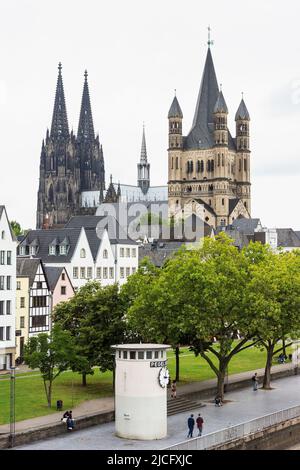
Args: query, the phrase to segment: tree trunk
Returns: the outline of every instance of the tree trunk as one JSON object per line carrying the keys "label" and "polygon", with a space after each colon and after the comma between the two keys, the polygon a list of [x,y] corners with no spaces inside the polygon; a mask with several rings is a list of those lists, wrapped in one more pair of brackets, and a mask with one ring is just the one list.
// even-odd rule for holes
{"label": "tree trunk", "polygon": [[267,351],[267,357],[263,382],[263,387],[261,388],[269,390],[271,389],[271,371],[273,354],[274,350],[274,346],[273,344],[269,342],[268,344]]}
{"label": "tree trunk", "polygon": [[179,364],[180,362],[179,357],[180,351],[179,346],[176,346],[175,351],[176,366],[175,379],[177,383],[180,379],[179,368]]}
{"label": "tree trunk", "polygon": [[86,376],[87,376],[86,372],[82,372],[82,386],[86,386],[87,385],[87,381]]}
{"label": "tree trunk", "polygon": [[48,401],[48,407],[51,408],[52,394],[52,382],[50,381],[49,380],[48,391],[47,397]]}
{"label": "tree trunk", "polygon": [[220,400],[223,401],[224,399],[224,386],[226,371],[227,366],[227,362],[225,363],[220,363],[219,368],[219,372],[217,376],[217,396],[222,399]]}
{"label": "tree trunk", "polygon": [[285,357],[287,356],[286,353],[286,345],[285,338],[283,338],[282,341],[282,351]]}

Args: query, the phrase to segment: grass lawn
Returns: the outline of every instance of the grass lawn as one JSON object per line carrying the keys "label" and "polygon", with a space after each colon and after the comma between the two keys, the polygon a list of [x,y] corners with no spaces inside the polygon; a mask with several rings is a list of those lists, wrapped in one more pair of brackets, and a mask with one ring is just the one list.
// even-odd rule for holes
{"label": "grass lawn", "polygon": [[[94,375],[87,377],[87,387],[81,387],[81,375],[69,371],[62,374],[54,381],[52,403],[52,409],[47,408],[45,393],[41,377],[36,375],[39,372],[33,372],[16,375],[16,420],[18,421],[38,416],[46,415],[56,411],[56,400],[62,399],[64,403],[64,409],[72,409],[81,402],[87,400],[104,397],[111,396],[113,392],[112,387],[112,372],[101,373],[96,368]],[[180,358],[180,383],[185,383],[210,379],[216,377],[205,360],[199,357],[195,358],[194,354],[189,351],[188,348],[182,348]],[[264,367],[266,355],[264,351],[260,351],[258,348],[252,347],[240,353],[232,359],[229,368],[229,374],[237,373]],[[4,380],[7,376],[0,376],[0,424],[4,424],[9,422],[9,410],[10,384],[9,380]],[[175,375],[175,359],[173,351],[168,351],[168,366],[172,380]],[[287,353],[291,352],[289,348]],[[275,360],[274,364],[278,364]]]}

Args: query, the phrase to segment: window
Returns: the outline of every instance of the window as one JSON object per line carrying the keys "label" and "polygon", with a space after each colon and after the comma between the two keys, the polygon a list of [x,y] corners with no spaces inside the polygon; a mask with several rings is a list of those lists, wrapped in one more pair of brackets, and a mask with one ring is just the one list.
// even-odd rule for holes
{"label": "window", "polygon": [[76,279],[78,278],[78,268],[77,267],[73,267],[73,278]]}
{"label": "window", "polygon": [[83,279],[85,278],[85,267],[81,267],[80,270],[80,278]]}
{"label": "window", "polygon": [[109,275],[110,279],[113,279],[114,277],[114,268],[110,267],[112,268],[109,268]]}
{"label": "window", "polygon": [[66,255],[67,253],[67,249],[66,245],[60,245],[59,251],[60,249],[60,255]]}
{"label": "window", "polygon": [[65,273],[62,273],[61,279],[64,281],[65,279]]}
{"label": "window", "polygon": [[4,301],[0,301],[0,315],[4,315]]}
{"label": "window", "polygon": [[23,328],[25,328],[25,318],[26,317],[22,316],[20,318],[20,326],[21,330]]}
{"label": "window", "polygon": [[7,315],[11,315],[11,300],[7,300],[6,303],[6,313]]}
{"label": "window", "polygon": [[4,339],[4,327],[0,327],[0,341],[3,341]]}
{"label": "window", "polygon": [[16,284],[17,288],[16,286],[17,290],[19,290],[21,289],[21,282],[19,281],[18,280]]}
{"label": "window", "polygon": [[1,239],[5,239],[5,231],[2,231],[1,234]]}
{"label": "window", "polygon": [[92,278],[92,267],[88,267],[87,270],[87,278],[90,279]]}
{"label": "window", "polygon": [[138,359],[143,360],[144,358],[144,351],[138,351]]}
{"label": "window", "polygon": [[248,160],[244,159],[244,171],[247,171],[247,161]]}
{"label": "window", "polygon": [[106,259],[108,258],[108,252],[105,248],[103,251],[103,258]]}
{"label": "window", "polygon": [[222,200],[222,204],[224,207],[225,202],[223,197]]}
{"label": "window", "polygon": [[66,295],[66,286],[61,286],[61,295]]}
{"label": "window", "polygon": [[7,276],[7,290],[11,290],[11,276]]}
{"label": "window", "polygon": [[101,279],[101,267],[97,267],[96,270],[96,277],[99,279]]}
{"label": "window", "polygon": [[146,351],[146,359],[152,359],[152,351]]}
{"label": "window", "polygon": [[132,251],[132,257],[136,257],[136,248],[133,248]]}
{"label": "window", "polygon": [[120,257],[124,257],[124,248],[120,248]]}
{"label": "window", "polygon": [[223,153],[222,155],[222,166],[224,167],[225,162],[224,155]]}
{"label": "window", "polygon": [[36,253],[36,247],[34,246],[30,246],[29,249],[29,254],[31,255],[35,255]]}
{"label": "window", "polygon": [[48,306],[47,305],[47,297],[45,296],[35,296],[33,297],[32,298],[32,307],[36,308],[40,308]]}
{"label": "window", "polygon": [[136,351],[130,351],[130,359],[134,359],[132,360],[136,359]]}
{"label": "window", "polygon": [[123,359],[127,359],[127,351],[123,351]]}
{"label": "window", "polygon": [[6,339],[8,342],[11,338],[11,328],[12,327],[8,326],[6,328]]}
{"label": "window", "polygon": [[130,257],[130,248],[126,248],[126,257]]}
{"label": "window", "polygon": [[26,254],[26,250],[25,246],[21,246],[19,250],[20,254],[21,255],[25,255]]}
{"label": "window", "polygon": [[154,358],[157,359],[159,358],[159,351],[154,351]]}
{"label": "window", "polygon": [[0,276],[0,290],[4,290],[4,278],[5,280],[4,276]]}
{"label": "window", "polygon": [[25,297],[21,297],[20,300],[20,308],[25,308]]}
{"label": "window", "polygon": [[106,279],[107,279],[108,275],[108,269],[109,268],[105,267],[103,269],[103,278]]}
{"label": "window", "polygon": [[50,245],[49,248],[49,255],[55,255],[56,253],[56,246],[54,245]]}
{"label": "window", "polygon": [[86,251],[83,247],[80,251],[80,256],[81,258],[85,258],[86,256]]}
{"label": "window", "polygon": [[5,264],[5,251],[0,251],[0,264],[3,265]]}
{"label": "window", "polygon": [[118,357],[121,358],[121,351],[119,349],[118,353]]}
{"label": "window", "polygon": [[33,316],[32,319],[32,328],[35,328],[42,327],[46,326],[46,315],[41,315],[37,316]]}
{"label": "window", "polygon": [[120,269],[120,278],[124,278],[124,269],[122,266]]}
{"label": "window", "polygon": [[126,277],[130,276],[130,267],[126,267]]}
{"label": "window", "polygon": [[160,351],[161,354],[161,358],[163,358],[163,350]]}
{"label": "window", "polygon": [[133,275],[136,271],[136,268],[134,267],[132,267],[132,273]]}
{"label": "window", "polygon": [[37,284],[36,288],[38,289],[42,289],[42,283],[43,282],[39,281],[35,284]]}

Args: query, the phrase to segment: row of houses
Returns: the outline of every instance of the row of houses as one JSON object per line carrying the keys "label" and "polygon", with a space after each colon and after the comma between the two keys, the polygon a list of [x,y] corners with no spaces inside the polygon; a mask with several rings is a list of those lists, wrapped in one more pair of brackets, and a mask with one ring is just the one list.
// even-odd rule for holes
{"label": "row of houses", "polygon": [[[29,337],[51,329],[51,313],[58,303],[70,299],[76,290],[89,281],[95,280],[105,286],[116,283],[121,285],[136,271],[141,260],[147,256],[155,265],[160,267],[183,245],[187,243],[186,239],[177,240],[172,236],[168,239],[151,239],[145,235],[138,243],[127,237],[122,227],[116,222],[103,226],[103,216],[76,216],[71,218],[64,228],[31,230],[24,236],[16,239],[11,229],[5,207],[0,205],[0,370],[6,369],[13,365],[15,360],[23,357],[25,344]],[[300,233],[290,229],[269,229],[264,227],[259,219],[236,219],[230,226],[215,229],[205,224],[201,236],[214,237],[221,229],[231,237],[238,248],[242,248],[252,241],[258,241],[264,244],[269,244],[275,251],[279,248],[287,252],[300,247]]]}

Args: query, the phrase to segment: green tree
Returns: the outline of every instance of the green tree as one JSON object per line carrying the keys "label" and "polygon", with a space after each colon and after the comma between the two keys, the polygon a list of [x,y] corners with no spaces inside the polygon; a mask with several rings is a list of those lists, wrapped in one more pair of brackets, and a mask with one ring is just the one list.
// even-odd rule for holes
{"label": "green tree", "polygon": [[59,325],[54,325],[54,326],[49,334],[42,333],[34,337],[29,338],[27,345],[25,345],[25,360],[28,366],[33,369],[38,368],[40,370],[44,384],[45,391],[47,399],[48,407],[51,407],[53,382],[61,373],[69,368],[72,363],[80,359],[76,356],[76,352],[73,339],[70,333],[61,329]]}
{"label": "green tree", "polygon": [[292,337],[298,337],[300,330],[300,256],[296,253],[285,253],[277,254],[269,252],[263,263],[253,265],[250,279],[247,287],[249,303],[247,309],[252,311],[255,315],[257,336],[259,340],[259,345],[265,347],[267,356],[263,384],[264,389],[271,389],[271,369],[274,356],[292,343],[286,345],[286,341]]}
{"label": "green tree", "polygon": [[77,352],[85,361],[76,361],[72,367],[73,370],[81,373],[83,378],[83,385],[86,385],[86,376],[93,373],[93,367],[98,365],[102,372],[109,370],[114,371],[114,358],[111,345],[124,342],[126,331],[126,324],[124,318],[124,308],[120,297],[118,284],[102,287],[97,281],[88,283],[84,286],[67,302],[57,306],[54,313],[54,321],[70,332],[74,339]]}

